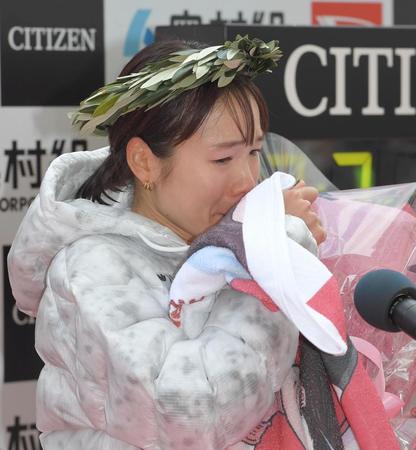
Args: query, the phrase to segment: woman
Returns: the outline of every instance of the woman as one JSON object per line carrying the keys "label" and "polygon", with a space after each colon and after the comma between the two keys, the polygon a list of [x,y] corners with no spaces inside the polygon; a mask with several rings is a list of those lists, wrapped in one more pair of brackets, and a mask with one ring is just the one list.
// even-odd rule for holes
{"label": "woman", "polygon": [[[162,88],[160,82],[151,92],[156,93],[145,106],[131,106],[129,111],[97,121],[98,113],[77,116],[95,130],[108,130],[110,147],[92,152],[67,154],[55,160],[47,171],[39,194],[22,222],[9,255],[10,280],[20,310],[37,317],[36,348],[45,364],[39,379],[37,394],[37,422],[44,450],[73,450],[188,449],[209,450],[253,448],[253,436],[268,427],[261,422],[273,407],[275,396],[294,361],[299,333],[282,315],[271,314],[252,297],[228,289],[219,292],[216,300],[217,308],[233,308],[234,323],[208,324],[196,339],[188,339],[168,318],[170,281],[193,239],[219,221],[259,180],[259,155],[268,123],[265,100],[243,69],[226,87],[209,82],[189,86],[164,103],[156,105]],[[300,183],[285,193],[286,213],[301,217],[287,220],[288,232],[307,247],[323,240],[324,233],[310,205],[317,195],[316,191]],[[159,76],[168,58],[182,60],[179,51],[191,49],[189,44],[174,41],[155,44],[138,53],[122,71],[121,77],[144,72],[150,68]],[[241,37],[236,46],[260,49],[243,53],[249,62],[265,47]],[[107,110],[114,102],[105,96],[119,85],[109,84],[93,98],[106,99]],[[245,340],[238,333],[238,324],[245,329]],[[273,53],[274,43],[263,54]],[[197,48],[189,54],[201,54]]]}

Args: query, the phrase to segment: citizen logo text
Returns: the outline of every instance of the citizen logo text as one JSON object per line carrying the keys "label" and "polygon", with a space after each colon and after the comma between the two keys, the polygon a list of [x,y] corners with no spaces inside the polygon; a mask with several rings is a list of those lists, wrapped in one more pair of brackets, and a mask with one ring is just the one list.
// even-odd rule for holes
{"label": "citizen logo text", "polygon": [[96,45],[96,29],[92,28],[82,28],[27,27],[15,26],[9,30],[8,37],[9,47],[15,51],[58,51],[91,52],[95,51]]}

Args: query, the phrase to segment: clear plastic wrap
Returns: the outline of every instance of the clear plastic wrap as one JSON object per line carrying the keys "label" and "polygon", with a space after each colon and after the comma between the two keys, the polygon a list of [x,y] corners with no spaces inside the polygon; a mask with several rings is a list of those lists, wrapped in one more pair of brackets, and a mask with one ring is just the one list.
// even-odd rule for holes
{"label": "clear plastic wrap", "polygon": [[267,133],[264,140],[261,156],[261,172],[263,180],[277,170],[292,174],[295,178],[304,180],[306,184],[316,187],[320,192],[327,191],[332,191],[337,189],[324,175],[315,165],[301,149],[288,139],[274,133]]}
{"label": "clear plastic wrap", "polygon": [[[320,247],[320,258],[334,274],[338,281],[344,302],[349,334],[363,339],[374,345],[381,355],[387,392],[395,395],[403,401],[403,406],[398,415],[391,420],[403,450],[416,449],[416,342],[402,332],[389,333],[376,329],[369,325],[360,317],[353,304],[354,289],[361,277],[369,271],[384,268],[400,271],[416,283],[416,182],[398,185],[341,191],[337,190],[303,153],[298,147],[286,139],[274,134],[268,134],[263,151],[263,172],[265,176],[277,169],[287,172],[322,190],[332,191],[322,193],[314,205],[327,232],[327,239]],[[378,369],[367,359],[367,370],[375,380]]]}
{"label": "clear plastic wrap", "polygon": [[[347,321],[347,328],[350,335],[362,338],[374,345],[381,352],[386,385],[386,391],[396,395],[404,402],[404,406],[398,417],[391,419],[403,449],[409,449],[416,444],[416,342],[402,332],[388,333],[377,329],[369,325],[360,317],[353,304],[354,289],[361,277],[369,271],[384,268],[400,271],[416,283],[416,214],[415,205],[416,183],[399,185],[323,193],[314,205],[327,232],[327,240],[319,247],[320,258],[334,274],[338,281],[344,302]],[[370,363],[368,369],[371,375],[375,376],[375,370]]]}

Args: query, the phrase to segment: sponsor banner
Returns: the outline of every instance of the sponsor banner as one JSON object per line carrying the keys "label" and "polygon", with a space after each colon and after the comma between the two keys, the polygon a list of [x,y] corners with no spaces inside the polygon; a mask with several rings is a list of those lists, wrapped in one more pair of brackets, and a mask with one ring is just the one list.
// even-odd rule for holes
{"label": "sponsor banner", "polygon": [[[146,1],[139,4],[134,0],[123,0],[123,9],[113,0],[105,0],[105,41],[106,49],[111,49],[111,57],[106,57],[106,81],[112,80],[120,71],[129,58],[146,45],[153,41],[156,26],[207,25],[239,24],[244,25],[311,25],[314,14],[315,3],[319,9],[324,2],[315,2],[311,0],[297,0],[293,2],[275,2],[268,0],[259,0],[253,4],[248,4],[243,7],[237,0],[231,0],[225,3],[218,0],[196,3],[190,0],[183,0],[168,4],[160,0]],[[337,15],[345,18],[350,16],[354,19],[373,20],[379,24],[392,25],[392,0],[381,0],[351,1],[345,0],[341,1],[326,2],[330,7],[337,8]],[[326,14],[325,25],[337,23],[336,19],[330,19]],[[370,10],[369,19],[365,14],[360,18],[361,10]],[[203,36],[196,36],[198,40],[203,40]],[[253,34],[254,30],[249,30],[249,34]],[[368,5],[364,9],[361,4]]]}
{"label": "sponsor banner", "polygon": [[102,0],[90,0],[86,2],[79,0],[68,2],[52,0],[43,0],[39,2],[30,2],[23,0],[15,0],[11,2],[4,0],[1,3],[0,23],[1,35],[1,105],[6,106],[48,106],[75,105],[98,86],[102,84],[104,79],[103,12]]}
{"label": "sponsor banner", "polygon": [[416,4],[415,0],[394,0],[394,25],[416,25]]}
{"label": "sponsor banner", "polygon": [[268,0],[259,0],[254,4],[248,4],[243,7],[238,0],[230,0],[226,3],[220,0],[196,3],[191,0],[183,0],[168,4],[162,0],[155,0],[138,3],[134,0],[123,0],[123,9],[113,0],[105,0],[105,42],[106,48],[111,50],[111,57],[106,57],[106,81],[112,80],[131,57],[143,47],[153,41],[156,26],[165,25],[181,26],[186,25],[217,25],[221,26],[227,23],[247,25],[280,25],[284,24],[305,25],[310,23],[311,0],[296,0],[296,2],[275,2]]}
{"label": "sponsor banner", "polygon": [[380,28],[300,27],[248,27],[236,25],[220,27],[159,27],[157,37],[187,36],[203,35],[207,41],[214,43],[222,41],[224,33],[228,39],[238,33],[243,35],[249,32],[265,40],[278,39],[285,55],[273,75],[259,77],[258,84],[267,99],[271,117],[271,130],[290,138],[309,138],[348,137],[352,138],[399,137],[415,137],[416,95],[414,88],[416,77],[415,65],[416,59],[416,28],[390,29]]}
{"label": "sponsor banner", "polygon": [[[69,108],[36,108],[2,107],[0,111],[0,122],[8,125],[3,127],[0,137],[0,214],[1,220],[0,243],[0,348],[5,360],[3,395],[3,423],[5,427],[7,449],[40,449],[35,426],[35,381],[42,365],[34,349],[34,320],[18,311],[13,298],[8,277],[6,255],[21,220],[31,202],[38,192],[41,180],[50,162],[62,153],[98,148],[106,144],[106,140],[102,138],[81,137],[71,128],[67,115]],[[4,448],[1,443],[1,429],[0,432],[0,450]]]}
{"label": "sponsor banner", "polygon": [[[39,441],[39,433],[36,428],[35,419],[35,398],[36,382],[30,380],[29,382],[7,383],[3,389],[3,403],[5,407],[4,421],[5,435],[5,447],[0,447],[1,450],[5,449],[10,450],[41,450],[41,445]],[[20,355],[21,359],[25,355]]]}
{"label": "sponsor banner", "polygon": [[383,25],[383,20],[382,11],[383,5],[381,1],[375,2],[338,2],[314,1],[312,4],[312,24],[326,26],[344,26],[348,25],[357,26],[368,26]]}
{"label": "sponsor banner", "polygon": [[340,189],[365,188],[377,185],[388,185],[411,182],[415,182],[416,160],[416,138],[379,138],[363,139],[324,138],[318,139],[293,140],[314,162],[327,177]]}
{"label": "sponsor banner", "polygon": [[[30,380],[34,380],[38,378],[40,371],[43,366],[42,362],[34,350],[34,337],[35,319],[20,312],[17,308],[12,293],[8,277],[7,264],[7,255],[11,246],[2,246],[3,269],[4,329],[4,358],[5,364],[4,379],[5,383],[12,382]],[[20,354],[20,358],[15,356]]]}
{"label": "sponsor banner", "polygon": [[0,108],[0,123],[9,125],[3,128],[0,137],[0,211],[2,222],[11,226],[3,228],[1,234],[9,243],[13,238],[17,225],[33,198],[37,193],[43,176],[50,162],[58,156],[63,153],[97,148],[107,144],[106,139],[95,137],[84,138],[71,128],[67,113],[71,108],[17,108]]}

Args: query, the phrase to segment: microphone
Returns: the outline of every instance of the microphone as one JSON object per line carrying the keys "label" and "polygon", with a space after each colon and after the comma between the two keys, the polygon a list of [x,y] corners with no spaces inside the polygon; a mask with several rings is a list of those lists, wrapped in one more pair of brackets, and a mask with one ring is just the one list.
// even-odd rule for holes
{"label": "microphone", "polygon": [[354,303],[359,313],[365,321],[377,328],[391,332],[403,331],[414,339],[416,339],[416,285],[406,276],[399,272],[387,269],[381,269],[372,271],[363,276],[356,286],[354,294]]}

